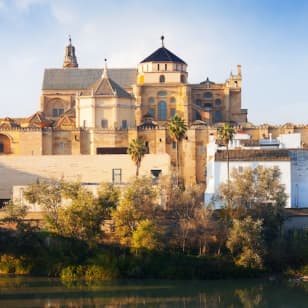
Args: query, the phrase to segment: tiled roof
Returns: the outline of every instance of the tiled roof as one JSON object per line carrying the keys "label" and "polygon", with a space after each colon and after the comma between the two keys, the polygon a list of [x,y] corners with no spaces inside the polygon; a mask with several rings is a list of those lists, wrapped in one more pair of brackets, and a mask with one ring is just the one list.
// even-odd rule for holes
{"label": "tiled roof", "polygon": [[142,61],[141,62],[141,63],[150,62],[172,62],[186,64],[184,61],[170,51],[166,48],[165,47],[161,47],[155,51],[149,56]]}
{"label": "tiled roof", "polygon": [[109,78],[104,78],[96,81],[92,86],[94,95],[103,96],[113,96],[118,97],[131,98],[131,95],[127,92],[119,85],[116,82]]}
{"label": "tiled roof", "polygon": [[[102,75],[103,69],[88,69],[71,68],[67,69],[45,69],[43,81],[42,90],[83,90],[87,89],[97,81]],[[128,88],[136,83],[137,74],[137,70],[134,68],[120,68],[118,69],[108,69],[108,73],[111,79],[112,79],[123,88]]]}
{"label": "tiled roof", "polygon": [[[262,150],[264,149],[260,150],[229,150],[229,160],[232,161],[287,161],[291,160],[290,154],[289,150],[283,149],[270,149]],[[225,150],[218,150],[215,154],[215,161],[227,161],[227,151]]]}
{"label": "tiled roof", "polygon": [[52,125],[52,121],[47,119],[44,113],[39,111],[32,115],[27,118],[25,118],[21,125],[24,127],[48,127]]}

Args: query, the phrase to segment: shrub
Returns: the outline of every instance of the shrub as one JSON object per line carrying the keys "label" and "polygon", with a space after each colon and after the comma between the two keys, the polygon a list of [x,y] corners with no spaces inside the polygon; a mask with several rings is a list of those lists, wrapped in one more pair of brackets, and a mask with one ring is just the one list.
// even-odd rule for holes
{"label": "shrub", "polygon": [[110,280],[114,279],[118,277],[118,271],[117,269],[113,267],[109,268],[101,266],[95,265],[90,265],[86,267],[85,274],[85,279],[86,281],[105,280]]}
{"label": "shrub", "polygon": [[84,275],[85,270],[83,266],[79,265],[80,266],[69,266],[62,269],[60,273],[60,278],[65,281],[76,281],[82,278]]}
{"label": "shrub", "polygon": [[117,278],[118,276],[118,271],[117,269],[113,267],[109,268],[97,265],[79,265],[77,266],[69,266],[62,269],[60,275],[61,280],[66,281],[72,282],[80,280],[91,281],[111,280]]}
{"label": "shrub", "polygon": [[2,254],[0,258],[0,274],[8,274],[25,275],[29,274],[31,271],[31,265],[28,260],[24,257],[22,256],[18,257],[12,256],[14,255]]}

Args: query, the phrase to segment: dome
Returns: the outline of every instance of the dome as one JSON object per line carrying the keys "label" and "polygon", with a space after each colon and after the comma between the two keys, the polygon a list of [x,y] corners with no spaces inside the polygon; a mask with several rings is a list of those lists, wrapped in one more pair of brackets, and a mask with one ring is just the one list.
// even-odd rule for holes
{"label": "dome", "polygon": [[162,47],[161,47],[155,51],[150,55],[142,61],[139,63],[154,62],[173,62],[182,64],[186,64],[184,61],[169,50],[168,49],[164,47],[164,42],[163,44],[164,39],[163,35],[161,38],[162,42]]}

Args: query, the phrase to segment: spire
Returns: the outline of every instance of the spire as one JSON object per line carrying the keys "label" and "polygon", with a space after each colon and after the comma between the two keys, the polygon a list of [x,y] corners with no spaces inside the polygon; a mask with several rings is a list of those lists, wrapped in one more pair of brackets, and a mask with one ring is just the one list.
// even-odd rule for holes
{"label": "spire", "polygon": [[103,80],[104,78],[107,79],[109,78],[107,64],[107,60],[105,57],[104,61],[105,63],[103,72],[102,77]]}
{"label": "spire", "polygon": [[72,44],[71,36],[69,34],[69,45],[66,46],[65,51],[65,55],[64,59],[63,68],[78,68],[77,58],[75,54],[75,48]]}
{"label": "spire", "polygon": [[162,34],[161,38],[162,44],[163,49],[164,47],[164,38],[165,38]]}

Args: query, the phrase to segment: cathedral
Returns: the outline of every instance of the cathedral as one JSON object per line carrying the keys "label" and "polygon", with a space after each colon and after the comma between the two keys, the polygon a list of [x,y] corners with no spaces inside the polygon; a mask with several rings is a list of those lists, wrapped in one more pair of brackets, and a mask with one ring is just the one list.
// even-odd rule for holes
{"label": "cathedral", "polygon": [[40,111],[48,119],[52,120],[57,127],[62,127],[64,123],[62,118],[66,115],[73,115],[74,128],[119,129],[136,128],[144,122],[144,117],[152,119],[157,125],[163,125],[176,114],[180,115],[189,125],[198,120],[210,125],[220,122],[230,121],[236,123],[242,123],[247,121],[247,109],[241,109],[241,85],[242,79],[241,68],[238,64],[236,75],[231,74],[229,79],[224,83],[220,84],[212,82],[208,78],[198,84],[188,84],[187,64],[164,46],[164,36],[161,37],[162,46],[145,58],[138,64],[137,68],[109,69],[105,58],[105,69],[86,69],[78,68],[77,58],[75,48],[72,44],[70,38],[69,44],[65,49],[65,55],[62,69],[45,69],[42,91]]}
{"label": "cathedral", "polygon": [[149,154],[169,153],[172,165],[176,159],[175,147],[166,129],[166,124],[176,114],[183,118],[188,127],[187,135],[180,149],[183,176],[191,182],[205,182],[205,153],[209,134],[222,122],[229,122],[235,125],[244,125],[247,121],[247,109],[241,109],[241,95],[242,79],[241,66],[237,65],[237,74],[231,74],[224,83],[215,83],[208,78],[196,84],[189,83],[187,63],[166,47],[163,35],[159,48],[149,55],[144,57],[135,68],[109,68],[106,58],[104,68],[91,69],[79,68],[76,49],[73,45],[70,37],[66,47],[62,68],[47,68],[44,72],[39,111],[26,118],[0,118],[0,157],[7,156],[79,155],[126,154],[131,139],[142,138],[146,144]]}

